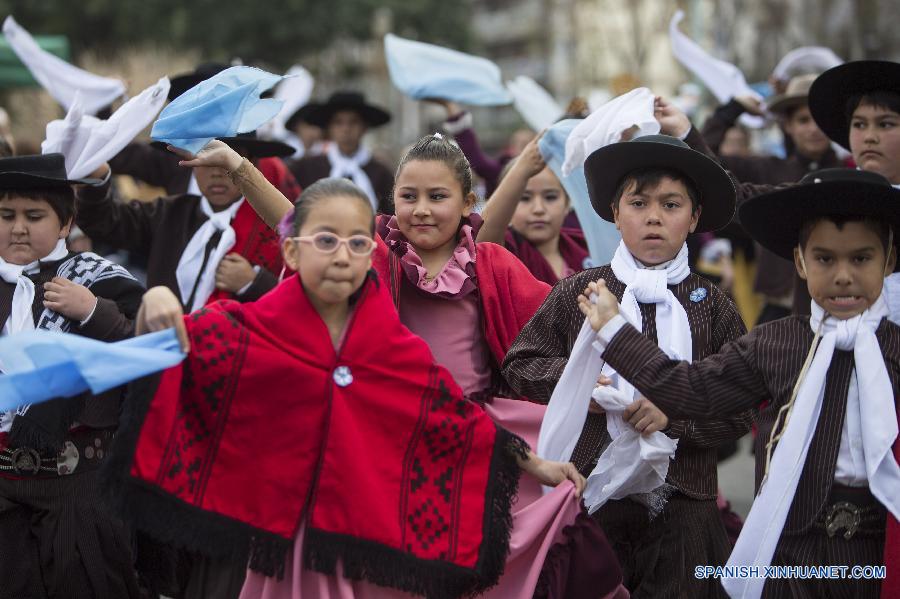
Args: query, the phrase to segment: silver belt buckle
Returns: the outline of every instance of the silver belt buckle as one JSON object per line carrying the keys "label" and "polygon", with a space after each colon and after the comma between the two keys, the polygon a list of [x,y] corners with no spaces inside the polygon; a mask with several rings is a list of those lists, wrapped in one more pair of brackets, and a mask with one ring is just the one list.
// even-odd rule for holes
{"label": "silver belt buckle", "polygon": [[860,511],[860,507],[848,502],[839,502],[829,507],[825,521],[826,527],[826,531],[829,537],[834,537],[837,532],[841,529],[846,530],[843,534],[844,540],[851,540],[858,528],[861,520]]}

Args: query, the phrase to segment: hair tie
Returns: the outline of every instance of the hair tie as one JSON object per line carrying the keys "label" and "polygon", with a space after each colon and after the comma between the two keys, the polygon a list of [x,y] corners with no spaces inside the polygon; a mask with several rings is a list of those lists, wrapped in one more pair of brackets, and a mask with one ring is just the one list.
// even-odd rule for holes
{"label": "hair tie", "polygon": [[445,137],[441,134],[442,133],[436,132],[433,134],[433,138],[440,140],[443,140],[444,138]]}

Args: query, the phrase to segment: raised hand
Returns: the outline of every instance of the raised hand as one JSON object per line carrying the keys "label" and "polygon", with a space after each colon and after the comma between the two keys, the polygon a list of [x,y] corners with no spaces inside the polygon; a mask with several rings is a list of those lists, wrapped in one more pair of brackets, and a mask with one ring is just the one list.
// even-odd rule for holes
{"label": "raised hand", "polygon": [[244,158],[232,148],[220,140],[213,139],[195,155],[185,150],[169,145],[167,149],[182,158],[178,165],[188,167],[220,167],[230,172],[240,167]]}
{"label": "raised hand", "polygon": [[183,318],[184,314],[180,300],[166,287],[158,286],[150,289],[144,294],[135,324],[137,335],[166,329],[174,327],[184,353],[188,353],[190,349],[190,344]]}
{"label": "raised hand", "polygon": [[661,133],[667,135],[679,138],[685,137],[691,128],[691,123],[687,115],[674,105],[661,96],[656,96],[654,103],[654,116],[659,123],[661,128]]}
{"label": "raised hand", "polygon": [[[596,282],[590,283],[583,293],[578,298],[578,306],[581,311],[588,319],[594,331],[599,331],[605,324],[619,313],[619,304],[617,299],[607,288],[604,280],[600,279]],[[592,295],[596,295],[596,299],[593,303],[590,299]]]}
{"label": "raised hand", "polygon": [[539,143],[546,130],[545,130],[531,140],[516,159],[512,168],[525,181],[538,174],[546,168],[546,163],[540,152]]}

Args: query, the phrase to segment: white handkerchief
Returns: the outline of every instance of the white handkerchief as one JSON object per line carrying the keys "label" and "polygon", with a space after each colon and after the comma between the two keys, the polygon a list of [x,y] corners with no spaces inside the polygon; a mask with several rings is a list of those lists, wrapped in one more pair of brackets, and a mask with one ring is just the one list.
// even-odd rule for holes
{"label": "white handkerchief", "polygon": [[528,76],[519,76],[511,81],[507,81],[506,86],[512,97],[515,108],[533,131],[539,132],[550,127],[565,113],[549,92]]}
{"label": "white handkerchief", "polygon": [[641,87],[613,99],[596,110],[573,129],[566,141],[565,161],[562,166],[562,175],[567,176],[578,168],[582,167],[586,158],[595,150],[620,141],[622,133],[635,126],[639,129],[633,137],[637,137],[659,133],[660,126],[654,115],[654,94],[647,88]]}
{"label": "white handkerchief", "polygon": [[69,111],[75,98],[76,92],[81,92],[83,110],[87,114],[93,114],[110,104],[125,93],[125,85],[117,79],[102,77],[76,67],[40,48],[30,34],[17,23],[12,16],[8,16],[3,25],[3,33],[10,46],[41,86],[58,102]]}
{"label": "white handkerchief", "polygon": [[629,496],[653,492],[665,482],[670,462],[676,451],[677,441],[660,432],[645,436],[623,421],[622,413],[633,401],[625,392],[612,386],[594,388],[592,399],[606,411],[607,428],[612,440],[600,457],[595,468],[588,477],[583,499],[591,514],[610,500],[624,499]]}
{"label": "white handkerchief", "polygon": [[[762,99],[747,83],[743,74],[735,65],[713,57],[700,46],[680,31],[678,25],[685,15],[679,9],[673,16],[669,26],[670,38],[673,55],[683,66],[701,80],[720,103],[728,102],[732,97],[749,96]],[[760,127],[766,122],[763,118],[744,114],[741,119],[744,124],[756,128]]]}
{"label": "white handkerchief", "polygon": [[125,103],[106,121],[84,114],[82,93],[77,92],[65,119],[52,121],[47,125],[46,138],[42,144],[42,154],[57,152],[62,153],[65,157],[67,174],[72,180],[86,177],[101,165],[115,156],[145,128],[152,122],[165,103],[170,86],[168,78],[164,77],[159,81]]}
{"label": "white handkerchief", "polygon": [[609,500],[653,491],[664,483],[669,464],[678,443],[660,432],[644,437],[623,421],[621,413],[633,400],[633,393],[621,390],[618,375],[605,368],[613,377],[613,386],[596,389],[597,378],[604,370],[604,363],[595,344],[596,334],[586,319],[573,346],[570,357],[550,400],[542,423],[538,444],[538,456],[555,461],[569,461],[579,438],[591,400],[595,401],[607,410],[607,428],[613,441],[604,451],[587,480],[584,499],[589,512],[593,513]]}

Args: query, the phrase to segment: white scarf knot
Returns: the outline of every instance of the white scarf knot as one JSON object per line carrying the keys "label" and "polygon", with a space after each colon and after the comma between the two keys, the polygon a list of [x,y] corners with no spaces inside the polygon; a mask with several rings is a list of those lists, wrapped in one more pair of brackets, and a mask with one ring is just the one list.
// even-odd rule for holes
{"label": "white scarf knot", "polygon": [[[640,266],[624,243],[620,242],[610,265],[617,279],[626,285],[621,304],[622,315],[639,331],[643,330],[639,303],[656,303],[656,324],[658,344],[670,357],[684,360],[692,361],[692,337],[689,322],[684,308],[668,287],[682,282],[690,274],[687,245],[683,244],[675,258],[662,269],[650,269]],[[630,383],[622,382],[630,388]]]}
{"label": "white scarf knot", "polygon": [[[205,305],[215,288],[215,273],[220,262],[236,243],[236,233],[230,224],[243,202],[243,198],[235,202],[226,209],[219,212],[214,211],[206,198],[202,196],[200,204],[201,209],[208,218],[194,234],[182,254],[176,269],[176,277],[182,302],[188,311],[194,311]],[[217,231],[221,231],[222,235],[215,249],[211,253],[202,273],[200,272],[207,245]],[[192,304],[186,305],[196,285],[196,290]]]}
{"label": "white scarf knot", "polygon": [[[781,438],[772,456],[769,472],[753,505],[728,562],[728,566],[756,566],[761,569],[770,565],[795,495],[823,404],[826,379],[835,349],[853,351],[856,380],[859,412],[866,472],[872,494],[896,517],[900,517],[900,469],[891,451],[898,434],[894,393],[881,350],[875,333],[882,319],[888,315],[887,304],[883,293],[868,310],[851,319],[839,320],[832,317],[813,301],[811,305],[810,327],[817,332],[821,326],[821,339],[807,373],[801,382]],[[753,598],[761,596],[765,578],[737,579],[725,578],[722,584],[731,597]]]}
{"label": "white scarf knot", "polygon": [[362,145],[353,156],[346,156],[341,153],[336,144],[331,143],[328,147],[326,154],[331,165],[330,177],[349,178],[367,194],[375,211],[378,207],[378,198],[368,176],[362,168],[372,159],[371,153]]}

